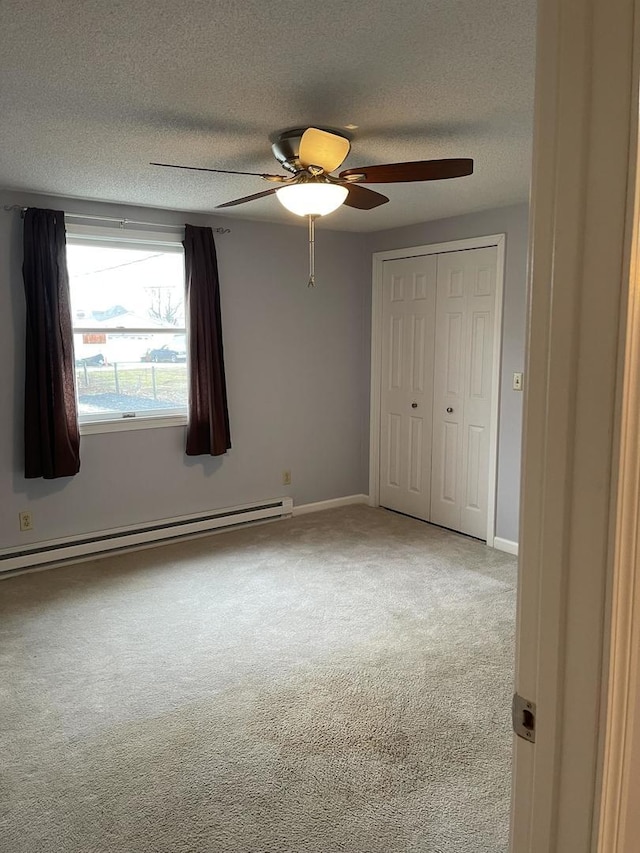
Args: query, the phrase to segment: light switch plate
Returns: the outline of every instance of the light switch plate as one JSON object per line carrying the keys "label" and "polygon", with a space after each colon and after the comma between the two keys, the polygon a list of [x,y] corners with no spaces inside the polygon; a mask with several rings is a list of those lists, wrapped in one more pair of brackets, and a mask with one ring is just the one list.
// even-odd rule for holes
{"label": "light switch plate", "polygon": [[513,372],[513,390],[522,391],[523,387],[523,372]]}

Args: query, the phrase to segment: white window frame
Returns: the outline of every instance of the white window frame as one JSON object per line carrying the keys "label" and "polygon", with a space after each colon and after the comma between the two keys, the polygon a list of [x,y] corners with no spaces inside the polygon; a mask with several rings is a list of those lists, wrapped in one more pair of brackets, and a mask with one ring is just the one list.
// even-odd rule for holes
{"label": "white window frame", "polygon": [[[126,247],[147,249],[152,246],[168,251],[183,252],[184,231],[167,232],[127,229],[122,228],[117,222],[97,225],[66,222],[66,240],[68,245],[89,245],[108,248],[117,245]],[[122,413],[122,418],[106,417],[102,414],[83,415],[79,427],[81,435],[167,427],[185,427],[187,423],[187,404],[183,411],[169,410],[155,410],[153,414],[146,415]],[[89,326],[77,326],[73,324],[72,334],[101,333],[106,330]],[[189,335],[185,317],[185,326],[177,329],[175,333]],[[149,330],[132,328],[123,331],[133,334]],[[189,370],[189,363],[187,359],[187,373]]]}

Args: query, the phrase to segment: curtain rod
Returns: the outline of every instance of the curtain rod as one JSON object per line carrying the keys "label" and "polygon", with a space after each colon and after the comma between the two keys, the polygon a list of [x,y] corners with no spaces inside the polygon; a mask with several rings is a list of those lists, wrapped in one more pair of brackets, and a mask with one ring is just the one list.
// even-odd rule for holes
{"label": "curtain rod", "polygon": [[[123,229],[128,225],[143,226],[159,228],[169,228],[174,230],[182,226],[171,225],[167,224],[141,221],[131,219],[123,217],[114,217],[97,215],[65,213],[65,218],[119,223]],[[4,210],[8,212],[19,211],[22,218],[28,208],[15,204],[13,205],[4,205]],[[212,229],[214,233],[223,234],[231,233],[231,229],[219,227]]]}

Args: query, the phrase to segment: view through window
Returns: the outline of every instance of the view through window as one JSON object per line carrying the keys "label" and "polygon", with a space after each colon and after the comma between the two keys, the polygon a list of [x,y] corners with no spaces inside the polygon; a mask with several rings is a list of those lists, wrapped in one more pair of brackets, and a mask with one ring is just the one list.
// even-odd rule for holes
{"label": "view through window", "polygon": [[81,424],[129,419],[186,415],[188,385],[185,313],[184,259],[182,245],[153,242],[81,239],[70,234],[67,239],[67,259],[70,283],[78,412]]}

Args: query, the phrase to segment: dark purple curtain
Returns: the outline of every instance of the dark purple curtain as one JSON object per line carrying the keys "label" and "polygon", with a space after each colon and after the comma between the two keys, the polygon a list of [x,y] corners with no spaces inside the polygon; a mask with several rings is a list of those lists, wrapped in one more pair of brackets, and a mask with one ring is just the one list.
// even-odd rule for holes
{"label": "dark purple curtain", "polygon": [[24,250],[23,275],[26,305],[25,419],[24,428],[25,452],[25,477],[50,479],[75,475],[79,469],[79,432],[77,416],[73,362],[73,345],[69,287],[66,259],[66,239],[63,212],[29,208],[24,215]]}
{"label": "dark purple curtain", "polygon": [[185,257],[190,386],[186,454],[190,456],[203,455],[221,456],[231,447],[224,364],[219,283],[215,245],[211,228],[186,225],[184,245]]}

